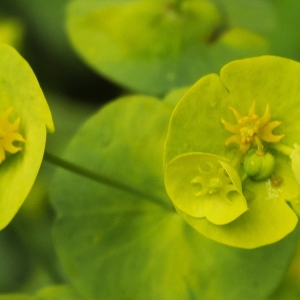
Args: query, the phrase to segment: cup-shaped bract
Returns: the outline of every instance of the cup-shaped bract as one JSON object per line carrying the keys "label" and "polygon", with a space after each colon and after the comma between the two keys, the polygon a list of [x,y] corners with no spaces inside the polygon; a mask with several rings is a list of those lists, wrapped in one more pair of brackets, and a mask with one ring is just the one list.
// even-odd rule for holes
{"label": "cup-shaped bract", "polygon": [[189,153],[178,156],[167,165],[165,181],[167,190],[176,208],[195,218],[201,218],[205,217],[211,222],[218,225],[230,223],[242,214],[247,210],[247,203],[242,193],[241,183],[235,169],[230,166],[227,160],[217,156],[201,153]]}
{"label": "cup-shaped bract", "polygon": [[[299,116],[300,112],[300,63],[288,59],[272,56],[260,56],[231,62],[222,68],[220,75],[212,74],[203,77],[188,90],[176,107],[171,117],[165,150],[166,189],[178,212],[195,229],[209,238],[228,245],[244,248],[254,248],[279,241],[295,229],[298,219],[295,212],[287,202],[293,206],[300,200],[300,187],[293,173],[300,160],[296,150],[292,156],[292,164],[289,156],[293,145],[299,140],[300,130]],[[180,168],[174,163],[190,153],[200,156],[204,153],[224,158],[218,162],[225,161],[239,178],[236,182],[241,182],[240,195],[245,197],[248,209],[228,222],[216,222],[209,217],[192,214],[182,206],[178,205],[177,195],[170,191],[170,170],[180,178],[180,174],[173,169]],[[192,171],[189,164],[179,166],[185,177]],[[203,185],[204,181],[197,178],[194,182]],[[177,179],[173,178],[173,184],[183,184]],[[173,189],[179,192],[179,186]],[[223,166],[229,176],[229,171]],[[210,182],[208,176],[205,182]]]}
{"label": "cup-shaped bract", "polygon": [[1,161],[0,166],[0,172],[1,176],[0,185],[0,229],[3,229],[12,219],[26,198],[37,176],[43,157],[45,146],[47,129],[50,133],[54,131],[54,127],[50,110],[35,76],[27,62],[18,54],[16,50],[9,46],[4,44],[0,44],[0,157]]}

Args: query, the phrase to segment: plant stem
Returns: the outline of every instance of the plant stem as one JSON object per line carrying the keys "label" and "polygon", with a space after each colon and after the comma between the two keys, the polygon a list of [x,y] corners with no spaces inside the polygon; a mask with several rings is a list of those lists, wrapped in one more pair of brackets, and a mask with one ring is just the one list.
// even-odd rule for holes
{"label": "plant stem", "polygon": [[124,183],[114,179],[101,174],[97,173],[75,164],[45,151],[44,156],[45,161],[69,171],[102,184],[115,188],[134,195],[140,197],[144,198],[153,202],[163,207],[168,210],[173,210],[171,206],[166,202],[152,195],[150,195]]}

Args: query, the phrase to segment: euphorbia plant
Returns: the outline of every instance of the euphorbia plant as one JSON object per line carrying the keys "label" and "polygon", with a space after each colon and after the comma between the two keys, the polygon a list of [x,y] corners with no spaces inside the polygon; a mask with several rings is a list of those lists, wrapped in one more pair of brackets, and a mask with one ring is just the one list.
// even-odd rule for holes
{"label": "euphorbia plant", "polygon": [[299,180],[299,154],[298,147],[294,150],[293,146],[299,139],[300,128],[299,121],[300,109],[298,105],[300,90],[300,63],[286,59],[272,56],[264,56],[231,62],[222,68],[220,75],[212,74],[205,76],[192,86],[176,107],[171,118],[165,153],[165,182],[168,193],[179,214],[194,228],[206,236],[222,243],[243,248],[253,248],[276,242],[294,230],[298,220],[293,208],[297,210],[300,193],[300,189],[295,177]]}
{"label": "euphorbia plant", "polygon": [[[71,282],[88,299],[116,299],[120,296],[130,299],[191,299],[191,295],[196,299],[264,299],[278,283],[289,260],[298,238],[298,230],[284,239],[281,239],[294,229],[297,222],[297,216],[285,201],[266,201],[264,194],[256,195],[256,191],[266,193],[264,187],[269,179],[250,178],[244,175],[244,158],[257,149],[254,144],[243,154],[238,144],[227,141],[234,133],[228,131],[224,123],[236,124],[236,119],[229,106],[245,116],[252,112],[253,98],[245,87],[244,103],[229,100],[229,94],[217,75],[210,75],[203,78],[184,94],[176,90],[164,99],[141,96],[123,97],[105,106],[88,120],[71,142],[65,154],[66,159],[94,172],[105,174],[141,191],[144,195],[86,179],[63,170],[59,171],[53,183],[51,198],[58,215],[54,226],[53,235],[57,253]],[[260,60],[264,71],[268,61],[278,69],[277,59],[285,65],[284,60],[266,57],[234,62],[230,66],[239,65],[243,71],[245,64],[257,66],[252,79],[260,72]],[[273,106],[270,101],[270,120],[265,117],[270,127],[273,121],[283,121],[271,132],[275,137],[285,134],[281,131],[286,121],[278,114],[274,114]],[[265,116],[266,104],[256,98],[256,113],[259,119]],[[165,141],[166,184],[170,199],[165,192],[163,162]],[[270,154],[274,159],[276,171],[278,149],[265,155],[268,164]],[[286,136],[272,146],[284,145]],[[291,182],[296,184],[290,167]],[[236,247],[251,248],[258,247],[250,251]],[[286,159],[290,163],[289,156],[279,154]],[[252,80],[244,76],[246,84]],[[287,60],[288,65],[299,65]],[[178,107],[173,108],[181,97]],[[177,210],[172,207],[170,197]],[[187,198],[175,199],[180,195]],[[258,287],[253,289],[253,281]],[[276,184],[281,185],[278,177]],[[235,247],[220,244],[225,243]]]}
{"label": "euphorbia plant", "polygon": [[[41,199],[43,209],[23,210],[0,239],[0,290],[12,291],[7,284],[10,270],[20,273],[17,266],[26,261],[24,270],[38,262],[38,272],[26,273],[21,289],[33,291],[36,295],[17,294],[0,296],[0,300],[25,299],[85,299],[188,300],[193,299],[216,300],[265,300],[278,285],[286,271],[299,239],[298,216],[299,211],[300,156],[298,123],[299,63],[276,57],[262,57],[232,62],[223,68],[220,76],[213,74],[203,78],[184,93],[176,88],[189,86],[205,74],[219,71],[222,66],[235,59],[269,53],[298,58],[297,22],[287,11],[297,12],[297,0],[280,1],[144,0],[73,0],[67,8],[67,30],[74,49],[97,72],[130,89],[153,95],[128,95],[104,106],[89,119],[75,135],[62,158],[46,153],[45,159],[67,170],[59,170],[49,190],[49,197],[57,214],[52,234],[56,253],[64,270],[64,277],[60,277],[53,261],[49,223],[46,205],[48,197],[41,196],[38,183],[28,199],[28,205],[36,208],[35,198]],[[0,45],[0,168],[1,172],[0,229],[11,220],[31,188],[42,159],[47,128],[53,130],[51,114],[34,76],[26,63],[13,49]],[[35,18],[29,24],[37,24],[47,46],[48,59],[32,66],[45,70],[51,86],[56,79],[46,66],[52,52],[64,53],[64,47],[59,44],[62,40],[58,2],[29,0],[24,4],[14,3]],[[57,109],[56,120],[64,129],[49,146],[56,152],[73,133],[69,121],[80,124],[76,109],[69,110],[67,119],[64,98],[55,100],[56,88],[48,93]],[[12,267],[7,262],[5,236],[15,232],[24,240],[16,246],[18,259]],[[74,75],[72,62],[72,77],[60,77],[59,86],[72,86]],[[36,292],[46,282],[69,282],[64,286],[53,286]],[[25,50],[29,60],[32,53],[38,58],[38,46]],[[51,17],[50,10],[58,14],[54,24]],[[90,87],[84,95],[85,100],[89,98]],[[85,83],[79,79],[81,92]],[[18,255],[25,248],[24,257]]]}

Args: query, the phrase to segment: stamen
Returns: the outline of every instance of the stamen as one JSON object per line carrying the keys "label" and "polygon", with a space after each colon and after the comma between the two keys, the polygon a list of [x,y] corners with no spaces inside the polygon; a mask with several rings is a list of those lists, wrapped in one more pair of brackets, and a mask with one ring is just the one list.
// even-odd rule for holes
{"label": "stamen", "polygon": [[13,109],[9,109],[1,115],[0,116],[0,163],[1,163],[5,160],[6,156],[6,152],[13,154],[23,149],[21,147],[14,144],[16,142],[25,142],[25,140],[22,135],[18,132],[20,123],[20,119],[19,118],[17,119],[12,123],[8,121],[9,116]]}
{"label": "stamen", "polygon": [[238,144],[240,148],[240,152],[245,153],[247,152],[249,148],[253,145],[257,147],[257,155],[264,155],[263,144],[262,142],[275,143],[279,142],[285,135],[275,135],[271,132],[282,123],[279,121],[270,121],[269,105],[267,103],[266,109],[263,116],[261,117],[258,116],[255,111],[255,102],[253,102],[247,116],[242,116],[238,111],[231,107],[230,109],[233,113],[237,121],[236,125],[229,123],[222,119],[225,129],[235,134],[226,140],[226,145],[233,143]]}

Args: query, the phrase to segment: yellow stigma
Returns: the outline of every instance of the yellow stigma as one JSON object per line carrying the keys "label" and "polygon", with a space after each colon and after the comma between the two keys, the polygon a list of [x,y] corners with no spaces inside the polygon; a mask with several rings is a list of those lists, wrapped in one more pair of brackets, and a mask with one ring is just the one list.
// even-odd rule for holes
{"label": "yellow stigma", "polygon": [[25,140],[22,135],[18,132],[19,128],[20,120],[19,118],[17,119],[12,123],[9,122],[8,118],[12,110],[12,109],[7,110],[7,111],[0,115],[0,163],[1,163],[5,160],[6,156],[5,157],[5,152],[8,152],[13,154],[21,150],[22,148],[15,145],[13,143],[17,141],[18,142],[25,142]]}
{"label": "yellow stigma", "polygon": [[262,117],[258,117],[255,111],[255,103],[254,101],[249,111],[248,116],[243,116],[237,111],[233,108],[230,108],[235,116],[237,124],[233,125],[222,119],[222,122],[228,131],[235,134],[226,140],[226,145],[233,143],[239,144],[239,149],[242,153],[246,153],[249,148],[253,145],[257,145],[257,155],[264,155],[262,140],[269,143],[276,143],[280,141],[285,135],[275,135],[272,133],[273,129],[280,125],[281,121],[270,121],[271,115],[270,117],[269,106],[267,103],[266,109]]}

